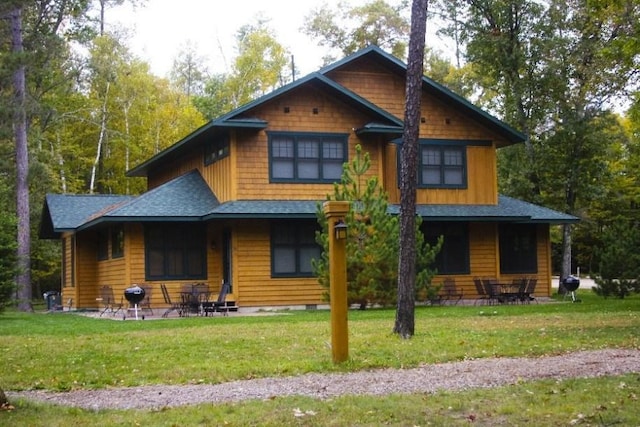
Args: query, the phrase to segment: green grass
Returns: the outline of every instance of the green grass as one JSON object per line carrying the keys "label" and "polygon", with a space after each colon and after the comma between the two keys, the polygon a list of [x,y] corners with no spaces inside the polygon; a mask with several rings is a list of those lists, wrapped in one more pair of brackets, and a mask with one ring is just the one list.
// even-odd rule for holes
{"label": "green grass", "polygon": [[[64,390],[159,384],[219,383],[230,380],[318,372],[350,371],[383,367],[404,368],[430,363],[489,357],[540,356],[587,349],[640,347],[640,296],[624,299],[602,299],[582,290],[580,303],[563,302],[520,306],[419,307],[416,311],[416,334],[411,340],[401,340],[391,333],[395,314],[393,310],[350,311],[349,316],[349,361],[338,366],[331,363],[329,313],[325,311],[288,312],[278,316],[195,318],[120,322],[63,313],[52,314],[7,312],[0,316],[0,386],[6,390],[44,389]],[[640,425],[640,416],[631,411],[640,384],[637,374],[621,377],[557,382],[545,381],[487,390],[421,395],[374,397],[344,397],[324,402],[303,398],[278,398],[273,401],[146,411],[107,411],[101,413],[42,405],[20,401],[13,412],[0,412],[0,425],[34,425],[85,425],[91,423],[118,425],[218,425],[226,421],[234,425],[463,425],[475,416],[475,425],[526,425],[533,418],[536,425],[566,425],[573,419],[585,425]],[[316,415],[293,416],[296,408]],[[47,422],[38,422],[47,413]]]}

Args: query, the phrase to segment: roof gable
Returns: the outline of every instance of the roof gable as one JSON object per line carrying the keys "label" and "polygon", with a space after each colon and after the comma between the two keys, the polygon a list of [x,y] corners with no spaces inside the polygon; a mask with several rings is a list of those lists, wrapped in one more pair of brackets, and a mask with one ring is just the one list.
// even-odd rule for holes
{"label": "roof gable", "polygon": [[[404,76],[406,72],[406,64],[376,46],[370,46],[306,76],[273,91],[230,112],[210,121],[163,151],[127,172],[127,176],[146,176],[150,170],[163,164],[219,135],[226,134],[231,129],[252,129],[258,131],[268,127],[268,122],[252,116],[252,111],[258,107],[288,94],[307,85],[311,85],[321,88],[325,93],[345,102],[352,107],[368,115],[372,119],[355,131],[359,134],[374,133],[383,133],[396,136],[402,133],[404,124],[402,120],[374,104],[331,79],[331,73],[366,59],[397,74]],[[511,143],[524,141],[524,135],[429,78],[423,77],[422,86],[424,90],[436,98],[450,105],[454,105],[458,110],[491,129]]]}
{"label": "roof gable", "polygon": [[218,134],[225,134],[229,129],[238,128],[261,130],[269,126],[266,121],[251,116],[251,111],[266,103],[288,94],[307,85],[311,85],[321,89],[324,93],[342,101],[354,108],[366,114],[375,121],[390,129],[401,129],[404,124],[401,120],[355,93],[342,86],[320,73],[312,73],[302,78],[297,80],[211,121],[201,127],[173,145],[162,151],[155,156],[127,172],[127,176],[146,176],[150,168],[161,164],[185,151],[193,148]]}
{"label": "roof gable", "polygon": [[[444,86],[423,75],[422,84],[423,90],[446,104],[452,105],[463,114],[471,117],[503,137],[510,143],[519,143],[525,140],[526,136],[492,115],[476,106],[466,99],[453,92]],[[330,77],[333,72],[345,69],[365,60],[372,61],[398,75],[406,76],[407,64],[376,46],[369,46],[317,71]]]}

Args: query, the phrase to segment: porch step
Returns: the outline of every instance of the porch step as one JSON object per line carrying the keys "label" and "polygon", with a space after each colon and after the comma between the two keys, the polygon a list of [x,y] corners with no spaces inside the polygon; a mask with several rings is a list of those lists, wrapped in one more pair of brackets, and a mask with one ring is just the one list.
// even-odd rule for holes
{"label": "porch step", "polygon": [[236,301],[225,301],[225,305],[223,306],[226,311],[236,312],[238,311],[238,307],[235,302]]}
{"label": "porch step", "polygon": [[203,310],[205,313],[224,312],[238,312],[238,307],[235,303],[235,301],[225,301],[224,305],[220,306],[215,306],[213,302],[203,303]]}

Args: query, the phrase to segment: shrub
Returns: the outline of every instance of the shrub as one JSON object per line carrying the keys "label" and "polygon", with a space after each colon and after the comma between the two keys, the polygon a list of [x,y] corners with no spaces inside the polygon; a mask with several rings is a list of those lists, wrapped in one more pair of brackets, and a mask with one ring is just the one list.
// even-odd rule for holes
{"label": "shrub", "polygon": [[636,224],[618,222],[605,229],[602,237],[603,247],[597,251],[600,259],[598,272],[595,278],[596,286],[592,287],[596,294],[605,297],[613,296],[623,298],[634,292],[640,292],[640,255],[638,245],[640,241],[640,227]]}
{"label": "shrub", "polygon": [[[355,158],[348,164],[344,165],[341,182],[334,185],[334,193],[328,196],[326,200],[345,200],[351,202],[351,209],[344,220],[348,227],[348,240],[346,245],[347,259],[347,296],[349,304],[359,304],[361,309],[371,305],[389,306],[396,303],[399,248],[399,229],[398,218],[388,214],[388,196],[381,187],[376,177],[367,177],[366,173],[370,166],[369,153],[362,153],[361,147],[357,145]],[[433,293],[431,289],[431,280],[436,272],[433,268],[433,263],[442,243],[432,246],[425,242],[420,228],[421,218],[417,216],[416,234],[417,263],[416,292],[419,297]],[[320,204],[317,210],[318,221],[323,229],[316,234],[316,240],[324,249],[321,258],[313,261],[314,272],[322,286],[329,289],[329,273],[327,219]]]}
{"label": "shrub", "polygon": [[15,217],[5,212],[0,212],[0,313],[11,301],[15,291],[16,261],[16,222]]}

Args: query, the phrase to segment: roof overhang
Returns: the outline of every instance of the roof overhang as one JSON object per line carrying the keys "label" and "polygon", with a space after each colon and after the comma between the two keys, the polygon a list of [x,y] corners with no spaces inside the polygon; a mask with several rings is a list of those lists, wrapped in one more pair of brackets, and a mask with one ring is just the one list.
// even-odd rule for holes
{"label": "roof overhang", "polygon": [[[493,222],[558,224],[579,222],[579,218],[553,210],[505,196],[500,196],[498,204],[494,205],[437,205],[425,204],[416,206],[417,214],[427,221],[468,222]],[[246,200],[222,203],[207,215],[202,220],[236,219],[272,219],[315,218],[317,210],[323,201],[319,200],[303,201],[271,200]],[[399,214],[401,206],[396,204],[388,206],[388,212],[393,215]]]}
{"label": "roof overhang", "polygon": [[[202,186],[201,177],[194,171],[153,191],[139,197],[119,200],[113,196],[48,195],[44,206],[40,238],[58,238],[62,232],[76,232],[110,223],[143,222],[196,222],[241,219],[315,219],[323,200],[242,200],[219,203],[213,194]],[[497,205],[436,205],[424,204],[416,206],[416,213],[426,221],[508,223],[545,224],[565,224],[578,222],[580,218],[505,196],[500,196]],[[396,215],[400,213],[400,205],[395,204],[388,207],[389,214]],[[196,201],[187,202],[189,196],[195,197]]]}
{"label": "roof overhang", "polygon": [[174,160],[183,153],[190,150],[199,145],[204,147],[207,141],[210,141],[220,135],[228,135],[231,129],[235,129],[260,130],[264,129],[269,125],[266,121],[256,118],[241,118],[239,119],[228,119],[212,121],[202,126],[181,140],[172,145],[141,164],[127,171],[126,175],[130,177],[147,177],[149,170],[153,167],[159,167],[163,164]]}

